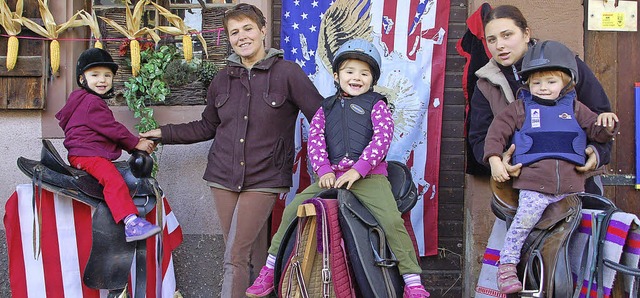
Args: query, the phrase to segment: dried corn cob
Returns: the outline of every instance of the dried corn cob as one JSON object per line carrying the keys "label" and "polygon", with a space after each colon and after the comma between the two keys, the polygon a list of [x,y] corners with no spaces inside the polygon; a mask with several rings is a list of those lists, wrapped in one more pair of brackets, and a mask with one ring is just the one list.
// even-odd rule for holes
{"label": "dried corn cob", "polygon": [[50,48],[50,55],[52,72],[57,74],[60,64],[60,48],[59,43],[57,40],[59,35],[67,29],[69,28],[82,26],[85,24],[77,19],[80,14],[80,11],[73,15],[67,22],[57,25],[56,25],[55,20],[47,5],[47,1],[38,0],[39,9],[44,27],[28,18],[22,17],[21,20],[22,24],[38,35],[51,39]]}
{"label": "dried corn cob", "polygon": [[21,31],[22,26],[21,21],[23,6],[23,0],[17,0],[15,8],[15,12],[11,11],[5,0],[0,0],[0,24],[5,30],[9,37],[7,45],[7,51],[6,66],[9,71],[15,68],[17,60],[19,44],[18,38],[16,37]]}
{"label": "dried corn cob", "polygon": [[58,70],[60,65],[60,46],[58,40],[55,39],[50,42],[50,61],[51,65],[52,73],[57,73]]}
{"label": "dried corn cob", "polygon": [[177,36],[178,35],[182,35],[183,51],[185,60],[188,62],[192,60],[193,56],[193,46],[191,36],[192,34],[196,34],[197,38],[201,41],[205,55],[208,56],[206,42],[200,33],[196,30],[186,25],[184,21],[181,17],[176,15],[172,13],[167,9],[151,1],[151,4],[158,10],[159,14],[165,17],[169,22],[173,26],[157,26],[155,29],[159,30],[166,33]]}
{"label": "dried corn cob", "polygon": [[185,60],[188,62],[192,61],[193,55],[193,48],[191,36],[188,34],[184,34],[182,40],[183,52]]}
{"label": "dried corn cob", "polygon": [[150,29],[145,27],[140,28],[144,11],[144,5],[149,4],[149,0],[139,0],[136,4],[132,13],[129,7],[129,1],[125,1],[125,15],[126,29],[114,21],[105,17],[101,17],[106,23],[125,36],[130,40],[131,62],[133,76],[137,76],[138,72],[140,69],[140,46],[136,38],[142,37],[149,34],[156,43],[160,40],[160,38],[157,33]]}
{"label": "dried corn cob", "polygon": [[139,42],[135,39],[131,39],[130,42],[130,51],[132,73],[136,77],[140,69],[140,47]]}
{"label": "dried corn cob", "polygon": [[17,60],[19,46],[19,42],[17,38],[18,37],[11,35],[8,40],[7,51],[6,66],[7,70],[11,70],[15,67]]}

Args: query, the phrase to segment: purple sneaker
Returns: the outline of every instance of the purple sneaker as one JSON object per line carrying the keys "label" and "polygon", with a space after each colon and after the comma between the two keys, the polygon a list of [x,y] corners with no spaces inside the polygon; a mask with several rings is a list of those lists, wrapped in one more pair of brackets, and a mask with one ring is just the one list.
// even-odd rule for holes
{"label": "purple sneaker", "polygon": [[128,224],[125,224],[125,234],[127,242],[131,242],[148,238],[160,232],[161,228],[158,226],[152,224],[143,218],[141,217],[137,217]]}
{"label": "purple sneaker", "polygon": [[246,290],[246,295],[249,297],[264,297],[270,294],[274,289],[274,269],[271,269],[265,266],[263,266],[258,276],[252,285]]}

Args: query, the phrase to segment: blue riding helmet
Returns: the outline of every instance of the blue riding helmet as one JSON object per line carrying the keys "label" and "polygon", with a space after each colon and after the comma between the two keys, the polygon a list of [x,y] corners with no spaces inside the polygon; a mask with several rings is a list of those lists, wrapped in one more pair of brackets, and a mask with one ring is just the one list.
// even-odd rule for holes
{"label": "blue riding helmet", "polygon": [[333,71],[338,72],[340,65],[347,59],[355,59],[360,60],[368,64],[371,68],[373,75],[373,85],[376,85],[381,73],[381,55],[372,43],[364,39],[354,39],[346,42],[336,51],[332,65]]}

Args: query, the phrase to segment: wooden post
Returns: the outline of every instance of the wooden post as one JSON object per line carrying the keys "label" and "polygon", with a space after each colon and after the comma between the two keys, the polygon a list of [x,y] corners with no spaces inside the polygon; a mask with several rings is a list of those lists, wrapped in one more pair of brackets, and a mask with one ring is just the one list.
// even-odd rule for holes
{"label": "wooden post", "polygon": [[308,235],[302,258],[301,268],[305,284],[309,282],[312,269],[316,254],[317,248],[317,236],[316,229],[317,223],[315,205],[308,203],[308,204],[299,205],[297,215],[299,217],[309,217],[304,227],[303,234]]}

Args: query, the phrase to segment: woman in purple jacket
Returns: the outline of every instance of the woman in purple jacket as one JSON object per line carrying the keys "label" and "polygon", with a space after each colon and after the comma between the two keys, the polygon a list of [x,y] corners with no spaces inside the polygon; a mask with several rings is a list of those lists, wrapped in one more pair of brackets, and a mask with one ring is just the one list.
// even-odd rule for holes
{"label": "woman in purple jacket", "polygon": [[288,192],[292,184],[292,173],[294,154],[294,131],[300,110],[310,120],[322,102],[322,97],[307,76],[297,64],[283,59],[283,51],[274,49],[265,49],[266,21],[261,11],[253,5],[241,3],[224,13],[223,24],[234,53],[227,58],[228,65],[218,73],[209,86],[206,106],[200,120],[178,125],[165,125],[141,135],[145,137],[161,137],[164,144],[189,144],[214,139],[208,157],[208,163],[203,177],[211,188],[225,242],[224,269],[221,297],[245,297],[245,291],[250,282],[250,258],[253,244],[271,214],[272,208],[279,194]]}
{"label": "woman in purple jacket", "polygon": [[78,59],[76,71],[77,77],[77,84],[82,88],[71,93],[65,105],[55,116],[59,121],[60,127],[64,130],[65,136],[64,145],[68,151],[68,158],[71,165],[79,169],[84,170],[97,179],[104,188],[103,192],[106,203],[116,223],[125,222],[125,234],[127,242],[145,239],[160,232],[160,228],[137,216],[138,212],[133,202],[126,184],[120,173],[111,162],[120,157],[123,149],[131,153],[135,149],[152,153],[154,146],[153,141],[139,138],[131,133],[125,126],[116,121],[104,99],[112,96],[112,82],[118,66],[113,60],[109,53],[101,49],[93,48],[83,52]]}

